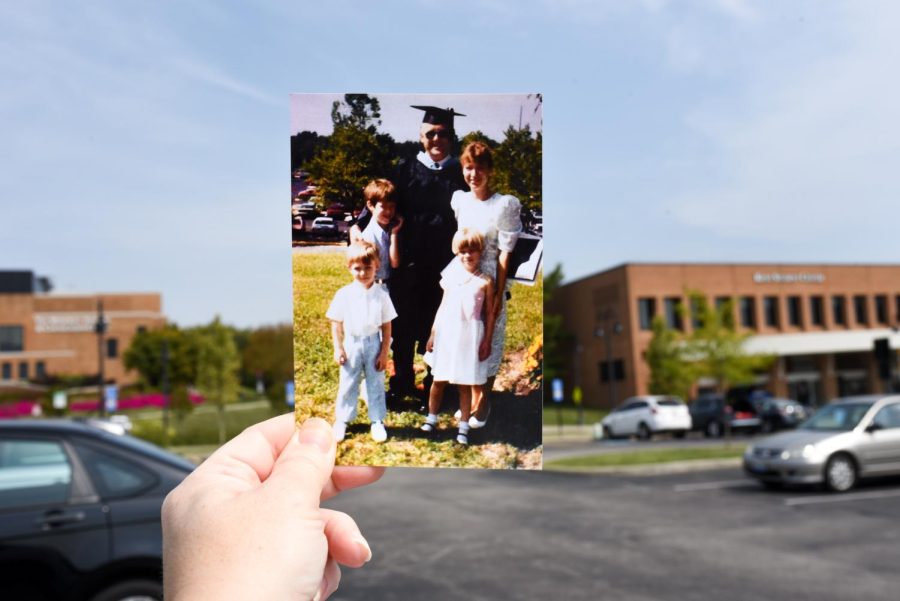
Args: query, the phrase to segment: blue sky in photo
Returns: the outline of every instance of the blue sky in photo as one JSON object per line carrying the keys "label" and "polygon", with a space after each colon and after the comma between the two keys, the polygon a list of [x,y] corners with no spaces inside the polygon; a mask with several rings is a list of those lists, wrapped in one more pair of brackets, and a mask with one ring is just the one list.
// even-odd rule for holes
{"label": "blue sky in photo", "polygon": [[36,2],[0,2],[0,269],[30,269],[52,278],[59,292],[157,291],[163,294],[165,314],[181,325],[204,323],[216,314],[238,327],[283,322],[291,319],[290,251],[288,233],[290,93],[364,91],[391,93],[543,93],[546,266],[561,263],[569,281],[627,261],[828,262],[899,263],[900,86],[896,73],[900,4],[888,1],[754,2],[739,0],[568,0],[253,2]]}

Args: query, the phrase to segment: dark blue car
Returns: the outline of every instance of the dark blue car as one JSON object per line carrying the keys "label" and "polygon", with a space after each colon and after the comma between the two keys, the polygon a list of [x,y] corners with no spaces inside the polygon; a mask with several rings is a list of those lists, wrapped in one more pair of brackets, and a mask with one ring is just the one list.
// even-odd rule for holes
{"label": "dark blue car", "polygon": [[160,511],[165,496],[195,467],[188,461],[117,430],[109,424],[60,420],[13,420],[0,423],[0,599],[115,601],[128,599],[161,600],[162,545]]}

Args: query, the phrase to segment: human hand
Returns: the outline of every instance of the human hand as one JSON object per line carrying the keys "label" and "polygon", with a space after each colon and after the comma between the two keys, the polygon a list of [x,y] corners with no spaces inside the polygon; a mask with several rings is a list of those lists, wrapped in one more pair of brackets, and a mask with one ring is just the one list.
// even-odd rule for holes
{"label": "human hand", "polygon": [[491,352],[491,339],[485,336],[479,345],[478,354],[479,361],[483,362],[490,356]]}
{"label": "human hand", "polygon": [[349,229],[349,238],[350,244],[354,244],[360,240],[362,232],[361,228],[357,224],[353,224]]}
{"label": "human hand", "polygon": [[380,372],[384,370],[387,364],[388,358],[388,352],[382,352],[375,358],[375,370]]}
{"label": "human hand", "polygon": [[345,513],[320,508],[320,502],[344,490],[375,482],[384,473],[382,468],[334,467],[335,445],[330,424],[316,417],[305,422],[298,431],[291,413],[254,425],[216,451],[167,496],[162,509],[164,581],[165,599],[325,599],[335,591],[341,578],[339,564],[359,568],[371,558],[371,552],[353,519]]}
{"label": "human hand", "polygon": [[391,229],[391,235],[397,235],[402,228],[404,221],[403,216],[397,216],[395,219],[395,223]]}
{"label": "human hand", "polygon": [[346,353],[342,347],[334,350],[334,358],[336,362],[340,365],[344,365],[346,363],[347,359]]}

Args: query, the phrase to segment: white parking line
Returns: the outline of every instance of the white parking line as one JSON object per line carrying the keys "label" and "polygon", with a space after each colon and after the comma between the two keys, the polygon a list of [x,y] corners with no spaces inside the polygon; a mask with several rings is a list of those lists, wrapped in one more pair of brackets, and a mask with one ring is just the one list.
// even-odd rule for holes
{"label": "white parking line", "polygon": [[815,504],[831,503],[867,499],[875,499],[896,497],[900,496],[900,490],[891,490],[889,491],[876,491],[855,493],[823,495],[807,497],[799,497],[786,499],[783,503],[787,506],[795,506]]}
{"label": "white parking line", "polygon": [[733,480],[706,482],[687,484],[682,484],[674,486],[674,492],[687,492],[722,489],[746,486],[750,483],[745,479]]}

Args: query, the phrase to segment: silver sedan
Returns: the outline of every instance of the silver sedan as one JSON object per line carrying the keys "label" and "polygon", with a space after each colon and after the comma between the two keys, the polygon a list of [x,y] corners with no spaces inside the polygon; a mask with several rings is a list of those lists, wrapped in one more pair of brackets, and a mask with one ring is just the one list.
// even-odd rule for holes
{"label": "silver sedan", "polygon": [[789,483],[824,483],[829,490],[840,492],[850,490],[860,478],[900,474],[900,395],[884,396],[862,396],[839,399],[829,404],[795,430],[763,438],[747,447],[743,459],[744,472],[768,486],[776,486]]}

